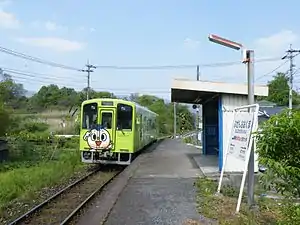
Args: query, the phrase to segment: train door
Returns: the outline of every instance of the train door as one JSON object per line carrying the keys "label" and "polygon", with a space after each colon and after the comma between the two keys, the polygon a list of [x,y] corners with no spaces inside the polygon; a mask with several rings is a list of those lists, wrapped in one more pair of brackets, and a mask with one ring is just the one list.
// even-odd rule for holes
{"label": "train door", "polygon": [[99,112],[100,117],[99,120],[100,120],[99,122],[104,129],[104,133],[103,131],[100,135],[100,141],[107,143],[112,144],[112,147],[114,147],[115,141],[115,118],[114,120],[115,111],[112,109],[100,109]]}

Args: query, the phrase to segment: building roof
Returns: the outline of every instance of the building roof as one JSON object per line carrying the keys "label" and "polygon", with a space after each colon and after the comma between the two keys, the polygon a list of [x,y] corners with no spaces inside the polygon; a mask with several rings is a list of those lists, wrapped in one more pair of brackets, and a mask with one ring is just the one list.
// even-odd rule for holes
{"label": "building roof", "polygon": [[260,100],[262,101],[257,101],[257,103],[258,103],[260,107],[272,107],[276,106],[276,103],[270,101],[264,100]]}
{"label": "building roof", "polygon": [[[217,82],[203,81],[199,81],[184,79],[174,79],[172,82],[172,89],[180,89],[191,90],[207,92],[222,93],[234,94],[241,95],[247,95],[248,93],[248,89],[247,84],[239,84],[233,83]],[[264,85],[255,85],[254,89],[255,95],[260,96],[268,96],[268,86]]]}
{"label": "building roof", "polygon": [[[219,95],[225,94],[234,95],[248,95],[248,89],[246,84],[239,84],[218,82],[200,81],[184,79],[173,79],[171,87],[171,102],[178,102],[196,104],[204,104],[207,100],[212,99]],[[268,87],[260,85],[255,85],[254,90],[256,96],[268,96]]]}
{"label": "building roof", "polygon": [[285,107],[281,107],[277,106],[275,107],[261,107],[259,108],[259,112],[258,116],[261,117],[265,117],[269,118],[270,116],[275,115],[281,112],[285,109],[287,108]]}

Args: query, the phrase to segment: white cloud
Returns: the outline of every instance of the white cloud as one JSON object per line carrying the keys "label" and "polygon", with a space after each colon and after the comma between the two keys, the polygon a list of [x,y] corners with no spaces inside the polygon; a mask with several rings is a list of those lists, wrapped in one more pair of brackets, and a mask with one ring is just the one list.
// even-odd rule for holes
{"label": "white cloud", "polygon": [[35,28],[43,28],[49,31],[66,30],[67,28],[67,27],[60,25],[52,21],[40,22],[42,21],[33,21],[32,23],[31,21],[31,26]]}
{"label": "white cloud", "polygon": [[48,20],[45,24],[45,28],[50,31],[54,31],[58,29],[58,25],[56,23],[49,21]]}
{"label": "white cloud", "polygon": [[7,12],[4,11],[0,9],[0,28],[11,29],[15,29],[20,27],[20,21],[16,18],[14,14]]}
{"label": "white cloud", "polygon": [[87,31],[91,32],[91,33],[96,31],[96,29],[92,27],[88,28],[83,26],[79,26],[81,27],[78,27],[78,31],[82,31],[81,32]]}
{"label": "white cloud", "polygon": [[184,46],[187,48],[191,49],[195,49],[199,46],[200,42],[196,40],[194,40],[190,38],[186,38],[184,41]]}
{"label": "white cloud", "polygon": [[266,37],[261,37],[254,41],[254,45],[257,52],[257,53],[265,55],[284,54],[284,51],[289,48],[289,45],[294,43],[298,41],[299,40],[299,36],[294,32],[290,30],[282,30],[279,32]]}
{"label": "white cloud", "polygon": [[18,42],[37,47],[47,48],[51,49],[55,51],[62,52],[66,52],[82,50],[85,46],[85,44],[80,42],[74,41],[69,40],[60,38],[52,37],[47,37],[43,38],[20,38],[16,39]]}

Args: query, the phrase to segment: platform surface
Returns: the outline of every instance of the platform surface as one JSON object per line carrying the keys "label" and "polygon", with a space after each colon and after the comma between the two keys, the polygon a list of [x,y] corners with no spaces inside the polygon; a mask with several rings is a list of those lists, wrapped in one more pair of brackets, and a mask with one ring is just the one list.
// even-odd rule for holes
{"label": "platform surface", "polygon": [[200,216],[196,210],[196,204],[194,182],[202,173],[193,158],[199,149],[187,145],[178,140],[167,139],[160,144],[155,150],[143,154],[148,154],[140,164],[125,188],[120,195],[118,200],[109,215],[105,223],[107,225],[146,225],[161,224],[165,225],[170,224],[174,225],[178,224],[182,225],[186,220],[190,219],[201,220]]}

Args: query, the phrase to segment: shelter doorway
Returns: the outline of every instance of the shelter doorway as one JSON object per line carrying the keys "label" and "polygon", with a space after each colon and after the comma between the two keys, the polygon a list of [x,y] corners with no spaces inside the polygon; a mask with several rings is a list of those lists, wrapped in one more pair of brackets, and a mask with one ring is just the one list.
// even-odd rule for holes
{"label": "shelter doorway", "polygon": [[220,132],[220,118],[219,114],[220,110],[220,98],[219,96],[209,100],[202,105],[202,109],[203,131],[203,135],[202,139],[203,141],[203,154],[206,155],[219,155],[220,145],[220,139],[222,135]]}

